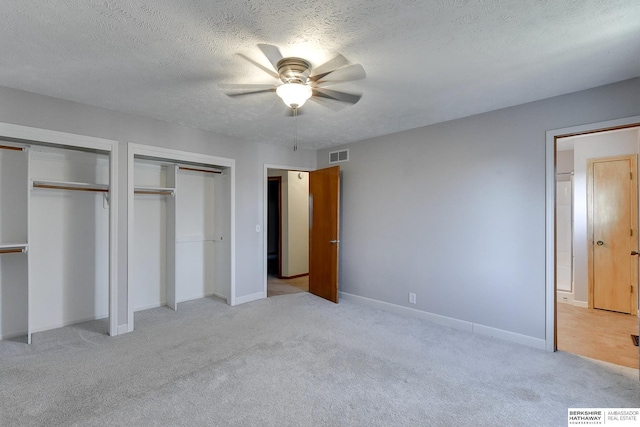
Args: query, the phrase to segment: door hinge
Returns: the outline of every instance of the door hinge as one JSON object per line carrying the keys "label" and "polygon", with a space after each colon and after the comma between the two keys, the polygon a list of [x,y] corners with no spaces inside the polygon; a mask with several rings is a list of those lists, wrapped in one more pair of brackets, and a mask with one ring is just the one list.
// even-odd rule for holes
{"label": "door hinge", "polygon": [[630,235],[632,238],[633,234],[633,229],[631,229],[630,231]]}
{"label": "door hinge", "polygon": [[632,295],[633,293],[633,285],[630,285],[630,291]]}
{"label": "door hinge", "polygon": [[630,174],[630,179],[633,180],[633,175],[631,171]]}

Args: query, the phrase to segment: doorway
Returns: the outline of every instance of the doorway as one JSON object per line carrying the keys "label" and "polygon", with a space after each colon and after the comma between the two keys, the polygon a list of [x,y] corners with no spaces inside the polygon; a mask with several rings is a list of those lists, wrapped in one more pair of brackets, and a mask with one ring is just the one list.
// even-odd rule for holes
{"label": "doorway", "polygon": [[[593,247],[599,240],[594,237],[592,224],[594,195],[588,191],[593,183],[593,165],[598,159],[625,156],[633,159],[633,177],[637,174],[635,159],[639,151],[640,141],[640,127],[637,122],[616,127],[606,126],[554,136],[553,157],[555,198],[553,202],[554,225],[553,254],[553,323],[554,350],[564,351],[634,369],[639,369],[638,347],[634,346],[632,335],[638,335],[638,317],[637,308],[630,315],[594,308],[592,291],[593,269]],[[632,259],[631,250],[625,250],[617,255],[619,265],[624,264],[626,269],[633,265],[632,283],[623,288],[628,292],[632,288],[633,306],[637,307],[638,288],[636,256]],[[638,250],[638,221],[635,217],[625,235],[627,242],[632,232],[632,249]],[[611,270],[603,280],[612,282],[617,275]],[[637,190],[633,190],[632,202],[637,209]],[[602,197],[607,197],[603,191]]]}
{"label": "doorway", "polygon": [[266,296],[271,297],[308,291],[309,257],[309,177],[307,171],[275,168],[267,168],[266,238]]}

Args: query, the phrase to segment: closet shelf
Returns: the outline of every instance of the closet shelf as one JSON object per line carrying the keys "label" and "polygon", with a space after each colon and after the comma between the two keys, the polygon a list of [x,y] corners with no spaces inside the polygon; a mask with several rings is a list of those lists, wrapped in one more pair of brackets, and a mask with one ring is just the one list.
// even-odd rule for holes
{"label": "closet shelf", "polygon": [[36,188],[52,189],[69,190],[78,191],[101,192],[105,193],[109,192],[109,185],[105,184],[86,183],[57,181],[33,180],[33,187]]}
{"label": "closet shelf", "polygon": [[26,243],[20,243],[16,244],[0,244],[0,254],[17,253],[25,253],[28,249],[28,244]]}
{"label": "closet shelf", "polygon": [[161,195],[168,195],[172,196],[175,195],[175,188],[163,187],[134,187],[134,193],[137,194]]}

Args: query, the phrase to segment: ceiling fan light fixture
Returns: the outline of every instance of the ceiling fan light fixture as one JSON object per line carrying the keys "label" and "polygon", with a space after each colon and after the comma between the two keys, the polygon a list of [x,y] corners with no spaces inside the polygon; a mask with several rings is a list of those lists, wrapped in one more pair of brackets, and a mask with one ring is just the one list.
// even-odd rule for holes
{"label": "ceiling fan light fixture", "polygon": [[309,85],[300,83],[285,83],[277,87],[276,93],[289,108],[299,108],[303,106],[306,101],[312,96],[312,90]]}

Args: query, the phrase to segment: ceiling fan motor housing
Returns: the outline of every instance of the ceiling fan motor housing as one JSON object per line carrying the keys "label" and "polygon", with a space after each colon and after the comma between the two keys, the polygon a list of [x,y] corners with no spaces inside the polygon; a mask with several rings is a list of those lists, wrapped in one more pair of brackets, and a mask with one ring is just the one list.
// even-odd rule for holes
{"label": "ceiling fan motor housing", "polygon": [[301,58],[293,57],[288,57],[278,60],[277,67],[280,78],[284,83],[295,83],[306,84],[311,71],[311,64],[307,61]]}

